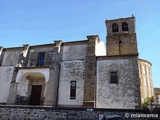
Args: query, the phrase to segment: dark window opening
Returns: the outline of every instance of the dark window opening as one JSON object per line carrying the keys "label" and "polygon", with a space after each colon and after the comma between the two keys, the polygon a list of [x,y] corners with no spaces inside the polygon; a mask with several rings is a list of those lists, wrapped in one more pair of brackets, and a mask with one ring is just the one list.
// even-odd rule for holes
{"label": "dark window opening", "polygon": [[110,83],[118,83],[117,72],[110,72]]}
{"label": "dark window opening", "polygon": [[76,81],[71,81],[70,86],[70,99],[76,99]]}
{"label": "dark window opening", "polygon": [[124,31],[128,31],[128,24],[125,22],[123,22],[122,25],[122,30]]}
{"label": "dark window opening", "polygon": [[112,32],[118,32],[119,31],[118,28],[118,24],[114,23],[112,25]]}
{"label": "dark window opening", "polygon": [[45,53],[39,53],[38,56],[37,66],[43,66],[44,65]]}

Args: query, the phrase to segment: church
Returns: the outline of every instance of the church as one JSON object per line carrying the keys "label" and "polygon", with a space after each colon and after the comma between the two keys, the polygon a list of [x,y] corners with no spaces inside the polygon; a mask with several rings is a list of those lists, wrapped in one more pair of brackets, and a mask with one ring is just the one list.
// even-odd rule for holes
{"label": "church", "polygon": [[98,35],[87,36],[85,40],[65,42],[61,40],[55,40],[54,43],[31,46],[29,44],[25,44],[21,47],[4,48],[0,46],[0,96],[0,104],[15,105],[26,105],[47,106],[70,107],[106,108],[127,109],[141,109],[140,81],[138,63],[138,52],[135,28],[135,18],[133,15],[132,17],[115,19],[111,20],[106,20],[105,23],[107,31],[106,34],[106,46],[100,39]]}

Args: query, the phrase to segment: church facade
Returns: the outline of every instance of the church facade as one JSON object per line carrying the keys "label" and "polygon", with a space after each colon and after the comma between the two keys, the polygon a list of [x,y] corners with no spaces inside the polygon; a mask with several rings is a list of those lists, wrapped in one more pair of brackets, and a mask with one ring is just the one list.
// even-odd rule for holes
{"label": "church facade", "polygon": [[106,43],[106,49],[104,44],[97,35],[87,36],[86,40],[70,42],[62,42],[61,40],[57,40],[52,44],[47,44],[32,46],[26,44],[22,47],[6,48],[1,47],[0,50],[0,96],[0,104],[27,105],[53,106],[72,107],[78,107],[101,108],[137,109],[141,108],[140,82],[138,64],[138,55],[137,42],[135,30],[135,18],[133,15],[132,17],[109,20],[105,21],[107,30]]}

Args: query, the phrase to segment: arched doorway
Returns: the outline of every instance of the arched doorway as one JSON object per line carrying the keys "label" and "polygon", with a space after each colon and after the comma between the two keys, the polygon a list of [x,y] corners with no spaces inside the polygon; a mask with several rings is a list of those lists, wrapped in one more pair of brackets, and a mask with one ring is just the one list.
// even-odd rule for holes
{"label": "arched doorway", "polygon": [[24,103],[28,105],[43,105],[45,96],[45,90],[46,92],[45,87],[46,83],[45,82],[45,77],[42,73],[38,72],[25,72],[27,73],[23,73],[18,81],[19,82],[18,87],[17,96],[18,94],[17,102],[18,100],[19,104],[24,104]]}
{"label": "arched doorway", "polygon": [[45,83],[45,78],[43,74],[39,73],[31,73],[27,76],[25,77],[29,80],[28,87],[28,100],[29,98],[28,104],[31,105],[43,105],[44,99]]}

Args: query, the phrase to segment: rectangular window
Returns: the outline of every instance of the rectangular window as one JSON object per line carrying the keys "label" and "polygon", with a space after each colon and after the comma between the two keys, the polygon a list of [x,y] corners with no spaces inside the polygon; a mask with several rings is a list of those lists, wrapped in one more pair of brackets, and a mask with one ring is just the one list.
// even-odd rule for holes
{"label": "rectangular window", "polygon": [[110,72],[110,83],[118,83],[117,72]]}
{"label": "rectangular window", "polygon": [[70,99],[76,99],[76,81],[71,81],[70,86]]}
{"label": "rectangular window", "polygon": [[43,66],[44,65],[45,53],[39,53],[38,56],[37,66]]}

